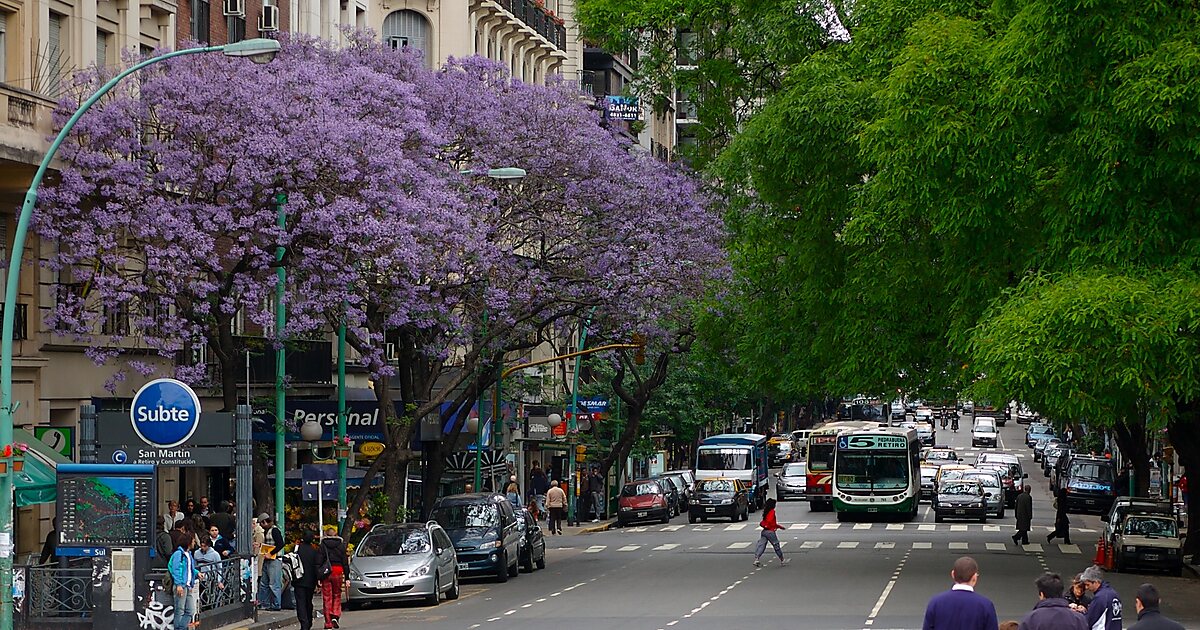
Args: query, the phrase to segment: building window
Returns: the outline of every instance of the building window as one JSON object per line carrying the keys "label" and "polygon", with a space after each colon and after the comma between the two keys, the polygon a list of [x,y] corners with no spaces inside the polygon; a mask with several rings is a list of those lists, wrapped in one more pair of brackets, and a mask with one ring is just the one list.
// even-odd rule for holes
{"label": "building window", "polygon": [[101,323],[101,334],[123,336],[129,334],[129,313],[125,304],[112,306],[106,305],[103,308],[103,317]]}
{"label": "building window", "polygon": [[67,64],[67,57],[64,43],[66,39],[66,16],[52,12],[49,15],[49,40],[47,48],[47,56],[44,68],[46,75],[46,94],[56,98],[60,93],[62,76]]}
{"label": "building window", "polygon": [[190,35],[193,40],[200,43],[210,43],[210,4],[208,0],[190,0],[191,15],[190,30]]}
{"label": "building window", "polygon": [[246,21],[245,17],[231,16],[227,16],[227,23],[228,43],[235,43],[244,40],[246,36]]}
{"label": "building window", "polygon": [[433,67],[432,52],[430,48],[429,34],[430,30],[429,24],[423,15],[415,11],[406,9],[391,12],[385,18],[382,31],[384,41],[394,48],[412,48],[421,52],[427,67]]}
{"label": "building window", "polygon": [[9,14],[0,10],[0,83],[7,81],[7,24]]}
{"label": "building window", "polygon": [[106,66],[109,62],[109,44],[111,35],[103,30],[97,30],[96,39],[96,62],[97,66]]}

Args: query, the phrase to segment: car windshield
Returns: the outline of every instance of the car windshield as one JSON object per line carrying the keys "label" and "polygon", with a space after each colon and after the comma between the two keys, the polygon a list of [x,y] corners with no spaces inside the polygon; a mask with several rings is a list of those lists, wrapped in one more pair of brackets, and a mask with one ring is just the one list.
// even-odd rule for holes
{"label": "car windshield", "polygon": [[1070,471],[1070,476],[1079,478],[1107,482],[1112,482],[1113,478],[1113,471],[1111,467],[1099,463],[1087,462],[1079,462],[1072,465]]}
{"label": "car windshield", "polygon": [[942,493],[953,495],[978,495],[982,494],[982,487],[973,483],[958,482],[956,483],[946,484],[943,488]]}
{"label": "car windshield", "polygon": [[657,494],[662,492],[657,483],[647,482],[628,484],[622,488],[621,496],[628,497]]}
{"label": "car windshield", "polygon": [[935,477],[937,473],[937,469],[933,468],[921,467],[921,475],[923,479],[931,479]]}
{"label": "car windshield", "polygon": [[965,471],[961,470],[947,470],[942,472],[939,479],[942,484],[948,481],[953,479],[957,479],[962,477]]}
{"label": "car windshield", "polygon": [[424,529],[412,528],[385,528],[371,530],[356,548],[355,554],[360,557],[370,557],[427,553],[430,549],[430,540],[428,531]]}
{"label": "car windshield", "polygon": [[906,452],[900,451],[894,454],[886,453],[865,453],[843,452],[839,454],[836,473],[838,486],[845,489],[868,490],[896,490],[905,488],[909,482],[909,472]]}
{"label": "car windshield", "polygon": [[1126,519],[1125,523],[1124,534],[1131,535],[1150,536],[1173,537],[1177,536],[1176,524],[1172,519],[1135,516],[1131,516]]}
{"label": "car windshield", "polygon": [[954,461],[956,457],[955,453],[950,451],[930,451],[927,455],[926,460],[939,460]]}
{"label": "car windshield", "polygon": [[793,463],[791,464],[786,464],[782,471],[784,476],[805,476],[805,464],[801,463]]}
{"label": "car windshield", "polygon": [[703,480],[698,482],[697,483],[697,489],[702,492],[732,492],[735,490],[732,482],[728,480]]}
{"label": "car windshield", "polygon": [[997,487],[1000,485],[999,480],[996,476],[985,474],[972,474],[968,473],[962,478],[977,480],[981,482],[984,487]]}
{"label": "car windshield", "polygon": [[697,470],[746,470],[751,468],[750,457],[750,451],[742,449],[701,449],[698,455]]}
{"label": "car windshield", "polygon": [[434,510],[434,519],[446,529],[458,529],[468,527],[487,527],[494,526],[498,521],[496,506],[490,503],[470,503],[468,504],[456,504],[440,506]]}

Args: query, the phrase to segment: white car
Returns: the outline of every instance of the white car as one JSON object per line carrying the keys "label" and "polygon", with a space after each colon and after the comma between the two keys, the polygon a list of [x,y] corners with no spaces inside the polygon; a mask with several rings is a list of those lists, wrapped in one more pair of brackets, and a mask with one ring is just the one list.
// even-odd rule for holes
{"label": "white car", "polygon": [[976,420],[972,433],[972,447],[985,446],[996,447],[998,444],[998,432],[995,424],[984,419]]}

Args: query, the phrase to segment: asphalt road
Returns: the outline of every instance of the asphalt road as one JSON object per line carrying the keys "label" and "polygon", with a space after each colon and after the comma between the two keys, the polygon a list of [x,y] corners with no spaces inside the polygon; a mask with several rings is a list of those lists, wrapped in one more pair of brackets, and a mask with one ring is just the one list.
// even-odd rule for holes
{"label": "asphalt road", "polygon": [[[978,591],[994,601],[1000,620],[1019,619],[1038,600],[1033,580],[1045,570],[1058,572],[1068,578],[1091,564],[1102,525],[1098,517],[1073,515],[1073,546],[1045,543],[1053,521],[1052,497],[1023,440],[1025,426],[1011,422],[1001,430],[1002,448],[1023,456],[1035,500],[1031,545],[1023,549],[1012,543],[1013,511],[986,524],[937,523],[924,504],[915,523],[838,523],[833,512],[810,512],[806,502],[781,503],[776,516],[788,529],[779,533],[789,565],[781,567],[774,558],[762,568],[752,566],[758,512],[746,523],[687,524],[685,515],[671,522],[551,539],[546,569],[499,584],[484,580],[463,582],[461,599],[434,607],[406,604],[369,607],[344,614],[342,628],[371,629],[418,622],[427,629],[576,629],[617,630],[800,628],[818,630],[919,628],[929,597],[950,587],[949,569],[957,556],[970,555],[981,564]],[[1109,578],[1126,604],[1133,624],[1133,591],[1142,581],[1152,581],[1164,595],[1163,611],[1188,627],[1200,627],[1200,602],[1196,602],[1196,582],[1188,578],[1113,573]],[[938,445],[953,445],[971,462],[978,451],[970,448],[969,422],[964,421],[958,433],[938,430]]]}

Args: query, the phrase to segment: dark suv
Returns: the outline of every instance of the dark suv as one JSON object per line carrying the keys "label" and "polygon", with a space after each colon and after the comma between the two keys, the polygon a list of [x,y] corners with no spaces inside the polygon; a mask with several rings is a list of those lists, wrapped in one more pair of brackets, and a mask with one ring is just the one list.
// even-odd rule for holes
{"label": "dark suv", "polygon": [[512,505],[503,495],[488,493],[476,493],[449,496],[441,498],[435,503],[431,516],[446,531],[453,543],[457,556],[459,573],[463,575],[474,574],[492,574],[501,582],[518,575],[519,565],[524,551],[525,535],[518,522],[519,517]]}
{"label": "dark suv", "polygon": [[1065,492],[1067,513],[1106,513],[1111,507],[1116,497],[1115,478],[1115,469],[1111,460],[1103,457],[1076,455],[1071,455],[1063,469],[1064,474],[1060,479],[1059,487]]}

